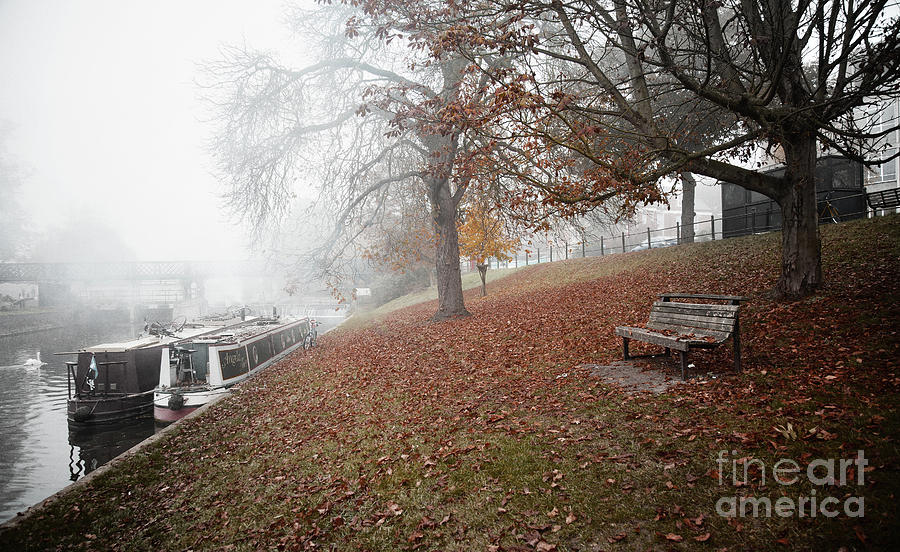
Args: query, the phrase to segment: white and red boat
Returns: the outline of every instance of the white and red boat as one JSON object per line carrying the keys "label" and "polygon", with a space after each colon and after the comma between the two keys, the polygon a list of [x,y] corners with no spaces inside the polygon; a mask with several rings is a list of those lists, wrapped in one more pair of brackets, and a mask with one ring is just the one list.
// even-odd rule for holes
{"label": "white and red boat", "polygon": [[69,353],[56,353],[62,355],[77,355],[76,360],[67,362],[68,391],[67,416],[70,425],[81,426],[118,422],[131,418],[147,415],[152,411],[152,397],[158,376],[163,351],[173,343],[207,332],[219,330],[221,326],[211,327],[183,322],[163,325],[155,324],[147,327],[149,335],[122,342],[98,344]]}
{"label": "white and red boat", "polygon": [[154,390],[153,405],[154,419],[164,423],[176,421],[219,396],[229,392],[229,388],[271,365],[304,344],[310,332],[310,322],[308,318],[290,320],[270,319],[256,319],[215,332],[207,333],[173,343],[163,349],[160,366],[158,387]]}

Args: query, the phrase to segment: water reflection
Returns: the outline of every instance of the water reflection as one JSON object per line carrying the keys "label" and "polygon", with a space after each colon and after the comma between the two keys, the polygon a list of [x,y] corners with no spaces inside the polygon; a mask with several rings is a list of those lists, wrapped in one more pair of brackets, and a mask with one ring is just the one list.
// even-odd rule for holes
{"label": "water reflection", "polygon": [[68,442],[70,446],[69,462],[70,480],[75,481],[84,475],[88,474],[155,433],[155,424],[151,415],[146,417],[132,420],[127,423],[111,424],[93,427],[76,427],[70,426]]}

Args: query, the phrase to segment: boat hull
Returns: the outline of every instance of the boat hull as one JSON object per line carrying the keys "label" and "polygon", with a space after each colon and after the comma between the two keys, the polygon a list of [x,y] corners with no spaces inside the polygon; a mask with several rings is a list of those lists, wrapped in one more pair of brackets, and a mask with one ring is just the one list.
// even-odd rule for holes
{"label": "boat hull", "polygon": [[188,415],[200,407],[185,407],[176,411],[166,406],[161,407],[154,405],[153,411],[154,419],[157,422],[164,424],[168,424],[179,420]]}
{"label": "boat hull", "polygon": [[[163,423],[171,423],[182,418],[218,397],[229,392],[228,388],[220,388],[177,392],[179,393],[155,392],[153,402],[153,414],[156,421]],[[173,397],[181,396],[181,400],[173,401]]]}
{"label": "boat hull", "polygon": [[[158,373],[163,346],[156,343],[143,343],[132,349],[125,347],[107,350],[86,349],[78,353],[77,360],[68,364],[69,396],[67,403],[67,421],[73,425],[107,424],[151,414],[155,377]],[[92,374],[92,361],[96,371]]]}
{"label": "boat hull", "polygon": [[109,424],[150,414],[152,410],[152,393],[140,393],[115,397],[93,397],[73,398],[67,401],[67,420],[72,426],[101,424]]}

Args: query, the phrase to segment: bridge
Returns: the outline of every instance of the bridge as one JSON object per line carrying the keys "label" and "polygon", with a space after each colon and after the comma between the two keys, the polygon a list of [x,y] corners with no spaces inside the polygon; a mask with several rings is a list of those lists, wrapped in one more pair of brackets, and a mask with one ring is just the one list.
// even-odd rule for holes
{"label": "bridge", "polygon": [[233,276],[244,277],[263,276],[267,274],[264,264],[247,261],[231,262],[160,261],[154,262],[80,263],[0,263],[0,282],[61,282],[126,280],[130,281],[149,280],[183,280],[193,281],[219,276]]}
{"label": "bridge", "polygon": [[[102,308],[137,310],[173,310],[178,304],[180,309],[192,304],[199,310],[205,302],[208,280],[218,278],[239,278],[259,289],[260,279],[271,279],[274,274],[264,263],[248,261],[158,261],[154,262],[124,262],[102,263],[92,262],[48,263],[0,263],[0,283],[33,284],[37,286],[37,297],[42,307],[75,303]],[[339,305],[329,297],[296,297],[280,307],[307,312],[319,312],[323,315],[333,311]],[[280,282],[274,286],[271,280],[261,286],[268,290],[267,296],[278,296]],[[264,305],[258,305],[261,313]]]}

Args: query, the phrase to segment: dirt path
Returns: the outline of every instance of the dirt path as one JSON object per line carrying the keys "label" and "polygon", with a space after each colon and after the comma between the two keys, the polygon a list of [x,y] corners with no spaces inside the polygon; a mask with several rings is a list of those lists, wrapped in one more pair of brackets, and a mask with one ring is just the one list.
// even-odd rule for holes
{"label": "dirt path", "polygon": [[627,394],[635,394],[645,392],[656,394],[662,393],[680,380],[672,377],[664,368],[666,363],[672,364],[670,360],[659,358],[647,359],[638,359],[614,361],[610,365],[590,364],[584,364],[578,367],[591,370],[590,376],[600,378],[605,383],[621,387]]}

